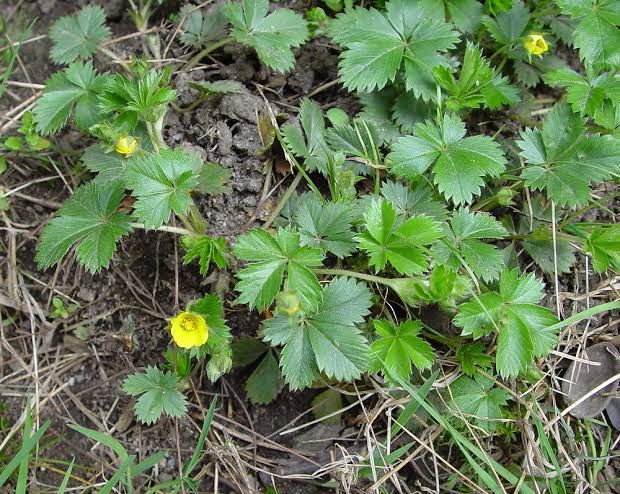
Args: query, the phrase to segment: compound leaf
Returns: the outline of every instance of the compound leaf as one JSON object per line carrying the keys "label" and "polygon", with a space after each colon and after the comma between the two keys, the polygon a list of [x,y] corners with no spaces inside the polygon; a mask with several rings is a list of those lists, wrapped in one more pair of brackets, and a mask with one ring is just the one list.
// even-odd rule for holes
{"label": "compound leaf", "polygon": [[90,5],[81,9],[77,15],[61,17],[50,27],[49,36],[53,44],[50,54],[53,61],[59,64],[69,64],[79,58],[90,58],[95,52],[99,43],[112,32],[105,24],[105,12],[99,5]]}
{"label": "compound leaf", "polygon": [[128,215],[118,210],[123,196],[123,186],[116,182],[101,184],[90,182],[76,190],[59,211],[57,216],[49,222],[43,230],[37,249],[36,261],[40,269],[45,269],[59,262],[72,246],[77,243],[77,259],[87,270],[93,273],[108,266],[116,247],[116,242],[131,231],[131,227]]}
{"label": "compound leaf", "polygon": [[497,420],[503,418],[501,407],[506,405],[511,396],[508,392],[502,389],[494,387],[493,381],[478,373],[473,377],[462,376],[450,385],[450,391],[452,396],[451,407],[460,410],[461,414],[474,416],[476,424],[488,431],[495,431],[497,424]]}

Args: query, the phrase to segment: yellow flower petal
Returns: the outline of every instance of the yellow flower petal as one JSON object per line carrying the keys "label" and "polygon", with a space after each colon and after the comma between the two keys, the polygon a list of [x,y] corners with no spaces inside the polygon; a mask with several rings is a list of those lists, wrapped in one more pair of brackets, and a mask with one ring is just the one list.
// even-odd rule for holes
{"label": "yellow flower petal", "polygon": [[546,41],[542,35],[537,33],[530,33],[524,41],[524,46],[527,51],[531,54],[536,55],[540,55],[548,51],[548,45]]}
{"label": "yellow flower petal", "polygon": [[175,343],[182,348],[191,348],[195,346],[202,346],[208,339],[208,327],[203,317],[199,315],[188,312],[182,312],[170,320],[170,327],[172,336]]}
{"label": "yellow flower petal", "polygon": [[134,152],[137,147],[138,143],[134,137],[130,136],[123,136],[118,139],[116,146],[116,151],[121,154],[128,155]]}

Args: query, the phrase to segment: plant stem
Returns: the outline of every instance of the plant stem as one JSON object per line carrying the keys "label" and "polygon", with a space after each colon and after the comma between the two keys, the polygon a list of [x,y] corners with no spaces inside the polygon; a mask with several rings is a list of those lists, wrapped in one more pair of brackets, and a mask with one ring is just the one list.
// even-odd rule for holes
{"label": "plant stem", "polygon": [[188,71],[198,64],[203,57],[221,47],[234,41],[232,37],[227,37],[206,47],[188,61],[188,63],[183,67],[183,71]]}
{"label": "plant stem", "polygon": [[337,276],[346,276],[361,279],[366,281],[371,282],[379,283],[385,285],[389,285],[392,280],[389,279],[367,274],[357,272],[343,269],[334,269],[318,268],[313,270],[314,273],[319,274]]}
{"label": "plant stem", "polygon": [[[163,225],[154,230],[160,231],[182,235],[194,235],[197,233],[191,230],[184,228]],[[140,223],[131,223],[130,226],[137,229],[149,230],[151,229],[146,228],[144,224]]]}
{"label": "plant stem", "polygon": [[166,147],[162,134],[163,120],[163,115],[159,120],[155,122],[151,122],[147,121],[146,124],[149,137],[153,146],[155,152],[158,153],[162,148]]}

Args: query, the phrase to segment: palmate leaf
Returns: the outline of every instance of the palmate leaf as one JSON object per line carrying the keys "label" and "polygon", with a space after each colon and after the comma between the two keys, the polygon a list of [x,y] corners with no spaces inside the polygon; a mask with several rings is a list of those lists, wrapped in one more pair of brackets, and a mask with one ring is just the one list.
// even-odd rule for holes
{"label": "palmate leaf", "polygon": [[168,222],[173,211],[178,214],[186,214],[193,203],[189,193],[198,183],[192,163],[192,157],[182,150],[163,149],[160,153],[132,157],[128,163],[124,175],[125,186],[133,191],[133,196],[137,198],[134,208],[134,214],[139,221],[144,223],[146,229],[156,229]]}
{"label": "palmate leaf", "polygon": [[590,64],[611,66],[620,64],[620,6],[616,0],[556,0],[562,11],[579,21],[574,34],[574,44],[579,50],[581,59]]}
{"label": "palmate leaf", "polygon": [[186,251],[183,261],[184,265],[198,258],[200,269],[200,274],[204,276],[207,272],[211,263],[214,262],[219,269],[225,269],[228,265],[226,257],[227,251],[226,240],[222,237],[211,237],[207,235],[199,236],[190,236],[186,235],[181,238],[181,242]]}
{"label": "palmate leaf", "polygon": [[485,346],[483,342],[477,342],[475,343],[465,344],[458,348],[456,353],[456,357],[461,366],[461,370],[468,376],[473,377],[476,373],[476,368],[486,369],[490,368],[492,364],[492,358],[488,355],[484,353]]}
{"label": "palmate leaf", "polygon": [[522,140],[516,142],[521,149],[521,155],[528,165],[520,175],[532,189],[545,190],[549,198],[560,207],[566,206],[574,207],[587,203],[591,192],[590,184],[602,182],[617,174],[620,169],[620,142],[610,136],[586,135],[582,118],[571,111],[566,104],[558,103],[547,116],[541,129],[527,129],[521,134]]}
{"label": "palmate leaf", "polygon": [[370,208],[364,216],[364,221],[365,230],[356,237],[361,249],[369,253],[369,264],[379,271],[383,270],[388,262],[400,273],[407,275],[422,274],[428,267],[428,246],[442,236],[439,226],[432,218],[425,216],[414,216],[399,224],[395,210],[391,203],[384,199],[372,201]]}
{"label": "palmate leaf", "polygon": [[435,358],[435,354],[430,344],[419,336],[422,326],[420,321],[407,321],[397,326],[386,320],[379,320],[374,322],[374,328],[380,337],[371,344],[371,372],[383,371],[385,367],[389,370],[383,374],[389,376],[391,372],[399,376],[406,381],[410,381],[412,370],[412,364],[419,369],[424,369],[430,367]]}
{"label": "palmate leaf", "polygon": [[268,0],[242,0],[241,4],[233,3],[227,3],[225,10],[225,14],[233,27],[231,35],[237,42],[254,48],[261,62],[273,69],[283,73],[290,71],[294,65],[294,56],[291,50],[292,47],[298,47],[307,40],[309,35],[306,23],[302,16],[287,8],[280,8],[268,15]]}
{"label": "palmate leaf", "polygon": [[228,25],[228,21],[224,13],[224,9],[222,5],[217,5],[205,12],[201,9],[195,9],[194,6],[188,5],[179,12],[181,18],[186,17],[181,27],[184,30],[180,36],[181,43],[196,49],[200,49],[204,48],[209,44],[226,36],[226,29]]}
{"label": "palmate leaf", "polygon": [[79,58],[89,58],[95,53],[97,46],[106,36],[110,35],[110,30],[105,24],[105,11],[97,4],[83,7],[77,15],[61,17],[50,27],[49,36],[53,44],[50,54],[53,61],[59,64],[68,64]]}
{"label": "palmate leaf", "polygon": [[146,373],[136,373],[129,376],[123,381],[123,391],[132,396],[139,396],[135,406],[135,410],[138,420],[147,425],[155,423],[164,413],[170,417],[180,417],[187,411],[187,401],[184,395],[177,390],[177,376],[171,372],[163,372],[155,367],[147,367]]}
{"label": "palmate leaf", "polygon": [[99,110],[97,104],[97,95],[104,87],[108,78],[108,75],[96,75],[91,61],[84,63],[73,63],[62,72],[55,73],[46,83],[43,95],[36,103],[33,112],[37,131],[44,135],[57,132],[66,125],[70,116],[73,112],[75,124],[83,130],[87,130],[92,125],[100,120]]}
{"label": "palmate leaf", "polygon": [[447,214],[446,207],[439,197],[426,182],[420,181],[410,186],[397,182],[386,180],[381,187],[381,195],[387,199],[394,207],[397,213],[401,219],[409,218],[415,214],[428,216],[439,222],[445,221]]}
{"label": "palmate leaf", "polygon": [[596,112],[602,105],[604,100],[609,99],[615,104],[620,104],[620,88],[617,80],[608,73],[599,75],[591,74],[588,70],[585,77],[570,69],[566,68],[549,73],[544,76],[545,82],[553,87],[561,87],[565,89],[567,93],[566,99],[575,112],[579,112],[582,116],[585,114],[594,116]]}
{"label": "palmate leaf", "polygon": [[91,182],[78,188],[59,211],[57,216],[49,222],[43,230],[37,247],[36,260],[39,269],[45,269],[59,262],[73,245],[77,243],[77,258],[81,265],[93,273],[108,266],[116,247],[116,242],[131,231],[129,215],[118,211],[123,195],[123,186],[113,181],[103,184]]}
{"label": "palmate leaf", "polygon": [[328,148],[324,138],[325,130],[325,123],[322,111],[319,104],[312,100],[304,98],[300,105],[299,119],[303,132],[298,128],[292,125],[285,125],[282,129],[282,135],[289,149],[295,156],[305,158],[304,166],[310,171],[318,170],[325,175],[327,174],[327,158]]}
{"label": "palmate leaf", "polygon": [[116,182],[122,182],[127,163],[127,160],[122,157],[116,152],[112,152],[106,153],[100,144],[93,144],[87,148],[82,155],[81,159],[85,167],[92,172],[97,173],[95,180],[99,183],[106,183],[111,181]]}
{"label": "palmate leaf", "polygon": [[232,250],[235,257],[251,262],[237,274],[239,281],[235,288],[240,294],[239,301],[262,311],[274,301],[286,273],[287,279],[287,289],[296,291],[304,310],[314,310],[318,305],[321,293],[320,286],[316,276],[309,268],[321,265],[324,255],[321,249],[302,246],[299,233],[291,227],[279,228],[275,236],[263,229],[257,228],[238,238]]}
{"label": "palmate leaf", "polygon": [[367,370],[369,362],[369,348],[366,340],[355,325],[363,322],[372,304],[371,295],[365,284],[349,278],[337,277],[322,289],[322,296],[317,309],[298,314],[296,318],[290,318],[281,314],[263,321],[262,338],[273,346],[283,345],[280,359],[280,363],[286,383],[295,391],[308,387],[323,373],[329,378],[340,380],[350,380],[359,378],[363,372]]}
{"label": "palmate leaf", "polygon": [[492,431],[496,430],[497,424],[497,419],[503,418],[502,409],[512,397],[508,392],[500,388],[494,387],[492,380],[487,378],[478,372],[473,378],[462,376],[455,381],[450,386],[450,392],[452,396],[450,407],[458,410],[465,416],[469,415],[473,416],[476,424],[488,431]]}
{"label": "palmate leaf", "polygon": [[345,48],[340,60],[339,73],[346,89],[367,92],[383,88],[389,83],[394,81],[399,71],[403,70],[406,89],[426,100],[435,96],[435,86],[432,74],[432,68],[439,65],[446,65],[447,61],[442,53],[454,47],[459,38],[458,33],[450,25],[439,19],[418,3],[405,0],[393,0],[386,2],[386,14],[372,8],[368,9],[357,7],[339,15],[331,24],[330,33],[334,41]]}
{"label": "palmate leaf", "polygon": [[330,252],[340,258],[347,257],[355,248],[354,235],[352,229],[352,214],[349,206],[345,204],[329,202],[324,206],[314,193],[308,193],[300,198],[300,202],[295,212],[295,221],[299,228],[300,238],[302,245],[317,247],[326,252]]}
{"label": "palmate leaf", "polygon": [[475,339],[494,331],[498,331],[496,362],[497,370],[502,377],[515,377],[525,371],[534,358],[541,358],[547,355],[557,341],[557,331],[550,331],[549,328],[558,320],[548,308],[536,305],[543,297],[543,284],[535,278],[533,274],[520,277],[517,270],[505,270],[500,277],[499,292],[488,292],[459,306],[458,313],[453,322],[463,329],[462,335],[472,335]]}
{"label": "palmate leaf", "polygon": [[441,19],[446,18],[452,21],[460,31],[467,32],[474,32],[480,26],[483,9],[483,5],[476,0],[421,0],[421,4],[425,6],[429,14],[441,14]]}
{"label": "palmate leaf", "polygon": [[[460,254],[475,275],[486,281],[491,281],[497,278],[502,269],[503,261],[502,255],[496,246],[482,242],[483,239],[500,239],[508,235],[507,231],[499,221],[489,214],[479,212],[473,213],[464,209],[455,212],[449,224],[445,231],[446,239]],[[454,251],[439,241],[433,247],[433,253],[436,261],[451,267],[455,270],[461,268],[461,261]]]}
{"label": "palmate leaf", "polygon": [[491,35],[500,45],[510,46],[520,41],[529,22],[530,16],[529,10],[521,0],[513,0],[512,7],[509,11],[498,13],[495,18],[484,16],[483,22]]}
{"label": "palmate leaf", "polygon": [[469,203],[485,184],[483,177],[496,177],[505,169],[506,159],[498,144],[492,137],[481,135],[466,137],[465,124],[457,117],[446,114],[440,127],[429,121],[416,125],[414,135],[400,138],[391,147],[391,152],[387,158],[391,172],[398,176],[414,181],[430,167],[439,190],[447,199],[451,199],[456,205]]}

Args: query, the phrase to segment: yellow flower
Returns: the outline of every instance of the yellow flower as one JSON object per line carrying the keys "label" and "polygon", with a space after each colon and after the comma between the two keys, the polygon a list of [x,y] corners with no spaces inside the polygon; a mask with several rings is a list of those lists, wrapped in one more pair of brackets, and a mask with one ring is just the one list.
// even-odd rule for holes
{"label": "yellow flower", "polygon": [[524,41],[524,46],[527,51],[531,54],[536,55],[540,55],[548,51],[548,45],[542,34],[534,33],[530,33]]}
{"label": "yellow flower", "polygon": [[170,320],[171,333],[174,341],[180,348],[190,348],[203,345],[208,340],[208,327],[203,317],[199,315],[189,312],[182,312]]}
{"label": "yellow flower", "polygon": [[123,136],[118,139],[116,146],[116,151],[121,154],[128,155],[132,154],[135,150],[138,144],[137,140],[131,136]]}

